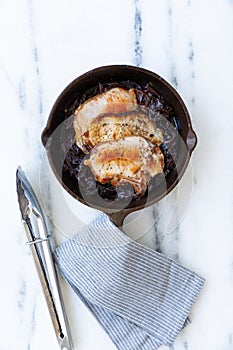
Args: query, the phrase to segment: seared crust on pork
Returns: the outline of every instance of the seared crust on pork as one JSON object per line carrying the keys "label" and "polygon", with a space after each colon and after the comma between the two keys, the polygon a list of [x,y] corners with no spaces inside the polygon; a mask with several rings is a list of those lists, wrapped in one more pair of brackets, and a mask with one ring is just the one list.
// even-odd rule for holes
{"label": "seared crust on pork", "polygon": [[90,149],[100,143],[108,141],[122,138],[130,136],[139,136],[143,137],[155,145],[160,145],[163,141],[163,136],[161,130],[156,127],[155,122],[150,119],[147,114],[141,112],[134,111],[118,114],[107,114],[101,115],[92,120],[87,131],[82,135],[82,142],[86,149]]}
{"label": "seared crust on pork", "polygon": [[96,180],[101,183],[110,183],[115,186],[119,184],[128,183],[132,184],[136,194],[142,196],[145,192],[150,178],[163,171],[164,163],[164,157],[162,152],[159,147],[154,145],[142,137],[136,136],[131,136],[120,139],[101,143],[94,147],[90,152],[90,158],[84,161],[85,165],[89,166]]}
{"label": "seared crust on pork", "polygon": [[88,153],[88,151],[83,143],[82,136],[88,131],[91,121],[97,117],[101,114],[108,113],[116,114],[134,110],[137,106],[137,99],[135,93],[133,89],[128,90],[121,88],[113,88],[107,91],[90,98],[82,104],[77,108],[74,114],[74,128],[76,135],[76,141],[78,146],[86,153]]}

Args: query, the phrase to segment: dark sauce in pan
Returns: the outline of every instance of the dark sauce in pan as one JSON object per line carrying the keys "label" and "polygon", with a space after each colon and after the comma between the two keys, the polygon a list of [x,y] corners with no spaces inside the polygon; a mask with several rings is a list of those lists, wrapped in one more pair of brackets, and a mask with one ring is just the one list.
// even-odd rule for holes
{"label": "dark sauce in pan", "polygon": [[104,184],[95,181],[94,177],[89,168],[83,164],[83,159],[86,155],[82,151],[75,143],[75,133],[73,127],[73,114],[78,107],[89,98],[106,91],[114,87],[121,87],[127,89],[133,88],[137,98],[139,106],[148,108],[150,117],[163,132],[164,142],[160,147],[164,155],[165,166],[163,175],[159,174],[150,180],[147,191],[144,195],[146,199],[148,191],[152,191],[168,176],[170,172],[175,170],[178,151],[178,136],[179,128],[177,124],[173,109],[165,99],[154,89],[150,83],[143,85],[139,85],[133,82],[123,81],[119,83],[99,84],[96,87],[89,90],[84,94],[76,96],[75,102],[68,106],[65,111],[67,123],[65,123],[65,128],[61,135],[61,145],[64,152],[63,181],[68,178],[77,184],[71,190],[80,196],[80,186],[84,189],[86,194],[90,197],[95,195],[97,190],[102,198],[108,203],[131,199],[135,202],[139,201],[141,198],[136,197],[132,185],[128,184],[115,187],[108,183]]}

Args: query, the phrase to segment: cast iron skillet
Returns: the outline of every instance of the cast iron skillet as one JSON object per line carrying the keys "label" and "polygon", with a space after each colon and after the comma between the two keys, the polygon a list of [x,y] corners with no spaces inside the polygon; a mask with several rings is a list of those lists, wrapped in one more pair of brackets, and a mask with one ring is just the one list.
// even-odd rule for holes
{"label": "cast iron skillet", "polygon": [[[184,173],[188,165],[190,157],[197,143],[197,137],[192,127],[190,117],[187,109],[182,99],[174,88],[166,81],[158,75],[150,71],[137,67],[125,65],[113,65],[96,68],[82,75],[69,84],[60,95],[57,99],[52,109],[46,126],[42,134],[42,142],[46,149],[49,161],[53,171],[58,180],[67,191],[76,199],[84,204],[106,212],[117,226],[122,226],[123,221],[127,214],[153,204],[157,202],[167,195],[177,185]],[[61,132],[59,127],[66,117],[65,109],[74,103],[77,93],[82,94],[99,83],[104,84],[114,82],[126,81],[125,80],[133,81],[140,85],[150,82],[155,90],[157,90],[167,101],[173,109],[175,113],[176,122],[179,128],[180,139],[179,152],[175,170],[170,172],[166,178],[166,187],[160,186],[151,194],[149,200],[143,199],[135,202],[131,202],[129,206],[123,209],[117,210],[110,210],[106,202],[106,206],[97,206],[85,201],[81,194],[76,193],[72,190],[73,186],[71,178],[62,178],[62,168],[64,159],[59,158],[61,144],[60,140]]]}

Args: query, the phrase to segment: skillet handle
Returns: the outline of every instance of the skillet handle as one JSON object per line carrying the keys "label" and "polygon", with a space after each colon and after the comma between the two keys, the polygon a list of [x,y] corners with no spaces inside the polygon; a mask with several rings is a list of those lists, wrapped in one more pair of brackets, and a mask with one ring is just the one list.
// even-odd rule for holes
{"label": "skillet handle", "polygon": [[197,144],[197,136],[193,129],[191,128],[190,127],[186,140],[186,144],[190,154],[190,157]]}
{"label": "skillet handle", "polygon": [[119,228],[121,228],[123,227],[123,223],[125,218],[132,210],[131,211],[125,210],[122,210],[118,211],[110,213],[106,213],[109,217],[112,222]]}
{"label": "skillet handle", "polygon": [[46,126],[42,133],[41,138],[42,143],[45,148],[47,143],[47,142],[51,135],[51,132],[49,128],[47,127]]}

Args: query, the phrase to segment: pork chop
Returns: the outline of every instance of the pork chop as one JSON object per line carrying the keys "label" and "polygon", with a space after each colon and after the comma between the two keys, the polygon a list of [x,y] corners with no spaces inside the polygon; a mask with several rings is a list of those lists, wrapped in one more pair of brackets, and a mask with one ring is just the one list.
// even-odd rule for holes
{"label": "pork chop", "polygon": [[163,171],[164,163],[164,158],[163,154],[158,146],[155,146],[142,137],[136,136],[130,136],[117,140],[109,141],[96,145],[90,152],[90,158],[84,161],[85,165],[89,166],[96,180],[101,183],[110,183],[115,186],[120,184],[129,183],[134,187],[135,192],[138,196],[142,196],[145,192],[150,178]]}
{"label": "pork chop", "polygon": [[100,143],[110,140],[118,139],[130,136],[139,136],[143,137],[155,145],[160,145],[163,141],[163,136],[161,130],[157,128],[154,122],[150,119],[146,113],[140,113],[136,111],[117,114],[107,114],[101,115],[93,119],[90,124],[88,129],[82,136],[82,142],[86,149],[90,149]]}
{"label": "pork chop", "polygon": [[94,118],[101,114],[108,113],[116,114],[134,110],[137,106],[137,99],[135,93],[133,89],[127,90],[119,87],[117,88],[113,88],[103,93],[94,96],[90,98],[82,104],[75,110],[74,117],[74,127],[76,135],[76,141],[78,146],[86,153],[89,153],[84,144],[83,145],[82,137],[88,129],[90,124]]}

